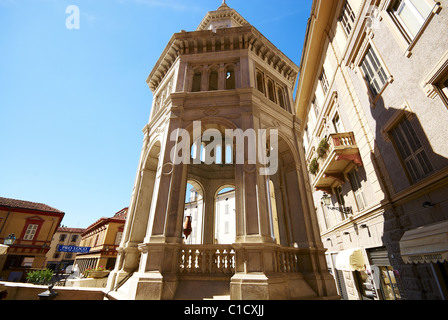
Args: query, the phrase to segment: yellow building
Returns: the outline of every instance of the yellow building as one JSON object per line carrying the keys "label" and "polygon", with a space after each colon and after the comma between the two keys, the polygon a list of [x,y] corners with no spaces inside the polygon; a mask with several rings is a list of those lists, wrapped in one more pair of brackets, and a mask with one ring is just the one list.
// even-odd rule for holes
{"label": "yellow building", "polygon": [[53,239],[50,247],[51,247],[46,256],[47,260],[46,264],[48,268],[55,270],[65,270],[66,266],[73,265],[76,257],[76,252],[60,252],[58,249],[59,245],[70,246],[79,246],[81,241],[82,235],[86,230],[81,228],[69,228],[64,226],[60,226],[57,230],[53,237]]}
{"label": "yellow building", "polygon": [[37,269],[42,269],[46,267],[46,255],[50,248],[52,238],[64,216],[64,212],[51,207],[45,204],[5,198],[0,198],[0,243],[3,243],[5,239],[10,235],[14,235],[16,239],[14,243],[9,247],[6,255],[0,256],[0,278],[9,281],[24,281],[28,272]]}
{"label": "yellow building", "polygon": [[78,253],[75,260],[74,264],[77,265],[81,274],[87,269],[94,269],[102,267],[108,270],[114,268],[117,255],[117,249],[121,240],[124,226],[126,219],[128,208],[124,208],[118,212],[113,217],[107,218],[101,218],[87,228],[82,235],[80,246],[83,247],[90,247],[90,251],[87,253]]}

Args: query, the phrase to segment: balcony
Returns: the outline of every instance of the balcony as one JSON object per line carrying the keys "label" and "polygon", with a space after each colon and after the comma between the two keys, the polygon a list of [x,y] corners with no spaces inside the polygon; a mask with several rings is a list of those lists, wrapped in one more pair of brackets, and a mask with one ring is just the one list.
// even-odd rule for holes
{"label": "balcony", "polygon": [[310,167],[310,171],[313,179],[312,186],[317,190],[325,191],[330,194],[332,193],[332,187],[345,183],[344,173],[349,171],[356,166],[359,167],[363,166],[359,150],[352,131],[347,133],[339,133],[330,135],[326,143],[322,142],[317,149],[316,156],[311,162],[315,162]]}

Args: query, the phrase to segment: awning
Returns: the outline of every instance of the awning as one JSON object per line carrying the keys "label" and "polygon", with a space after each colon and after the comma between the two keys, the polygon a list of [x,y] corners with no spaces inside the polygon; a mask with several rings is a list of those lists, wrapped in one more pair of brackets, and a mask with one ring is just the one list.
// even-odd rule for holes
{"label": "awning", "polygon": [[448,261],[448,220],[441,223],[433,224],[405,232],[405,233],[400,241],[400,248],[403,261],[408,264],[416,263],[432,263]]}
{"label": "awning", "polygon": [[5,245],[1,245],[0,243],[0,255],[6,255],[8,248],[9,247]]}
{"label": "awning", "polygon": [[355,249],[350,249],[339,252],[336,258],[336,269],[344,271],[365,271],[365,265],[364,258],[362,253],[362,249],[358,248],[353,248]]}

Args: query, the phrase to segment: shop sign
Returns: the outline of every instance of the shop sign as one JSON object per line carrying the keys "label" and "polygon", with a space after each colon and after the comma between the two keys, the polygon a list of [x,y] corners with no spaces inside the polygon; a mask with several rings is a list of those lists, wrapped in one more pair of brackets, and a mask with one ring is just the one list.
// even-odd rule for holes
{"label": "shop sign", "polygon": [[79,253],[87,253],[90,251],[91,247],[84,247],[72,246],[58,245],[57,250],[58,252],[62,252]]}

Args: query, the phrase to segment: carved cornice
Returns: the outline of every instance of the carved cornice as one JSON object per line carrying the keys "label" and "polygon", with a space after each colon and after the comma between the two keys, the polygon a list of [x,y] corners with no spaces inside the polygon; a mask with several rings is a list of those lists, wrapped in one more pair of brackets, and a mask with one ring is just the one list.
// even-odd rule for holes
{"label": "carved cornice", "polygon": [[278,49],[253,26],[249,25],[247,26],[219,29],[214,32],[210,30],[202,30],[191,32],[183,32],[174,34],[165,49],[148,78],[147,82],[153,92],[155,91],[173,65],[181,55],[212,53],[240,50],[250,50],[258,56],[292,84],[296,81],[299,71],[298,66],[293,62],[283,53]]}

